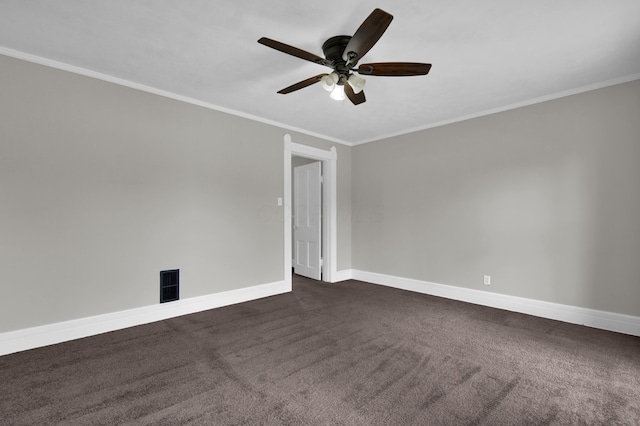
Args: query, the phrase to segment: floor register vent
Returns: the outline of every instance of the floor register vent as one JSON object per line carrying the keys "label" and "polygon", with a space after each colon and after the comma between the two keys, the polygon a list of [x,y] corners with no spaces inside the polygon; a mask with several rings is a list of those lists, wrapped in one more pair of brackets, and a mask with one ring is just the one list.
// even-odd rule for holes
{"label": "floor register vent", "polygon": [[179,269],[174,270],[168,270],[160,272],[160,303],[163,303],[172,301],[179,300]]}

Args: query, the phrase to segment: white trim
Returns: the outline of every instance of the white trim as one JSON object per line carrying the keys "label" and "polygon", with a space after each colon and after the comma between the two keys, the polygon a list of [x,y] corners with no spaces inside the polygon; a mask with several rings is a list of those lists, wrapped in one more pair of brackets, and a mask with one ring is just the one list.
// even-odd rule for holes
{"label": "white trim", "polygon": [[395,288],[457,300],[555,320],[638,336],[640,336],[640,317],[561,304],[554,303],[484,291],[405,278],[388,275],[357,270],[352,270],[353,279]]}
{"label": "white trim", "polygon": [[299,128],[289,125],[195,99],[167,91],[137,83],[91,70],[0,46],[0,54],[22,60],[89,77],[172,99],[259,122],[330,141],[351,147],[442,126],[535,104],[620,84],[640,79],[640,74],[633,74],[589,85],[550,94],[540,97],[512,104],[433,123],[359,141],[348,141]]}
{"label": "white trim", "polygon": [[292,131],[323,139],[329,141],[350,146],[351,144],[345,141],[326,135],[313,132],[283,123],[271,120],[213,104],[164,90],[87,69],[46,58],[34,55],[0,46],[0,54],[22,60],[92,78],[160,96],[221,112]]}
{"label": "white trim", "polygon": [[323,221],[322,225],[323,239],[323,251],[322,256],[324,264],[323,269],[323,282],[334,282],[334,277],[337,271],[337,230],[336,226],[337,218],[337,151],[334,146],[328,151],[292,142],[290,134],[284,134],[284,141],[284,261],[284,270],[285,282],[291,285],[292,252],[291,241],[291,205],[292,201],[291,186],[292,179],[291,174],[291,159],[293,155],[322,161],[324,182],[323,187]]}
{"label": "white trim", "polygon": [[[0,333],[0,356],[8,354],[77,339],[198,312],[289,292],[291,288],[291,274],[289,273],[289,284],[283,281],[223,292],[156,305],[41,326],[15,331]],[[353,279],[380,285],[502,309],[631,335],[640,336],[640,317],[559,304],[423,281],[357,270],[344,270],[335,272],[333,282]]]}
{"label": "white trim", "polygon": [[333,278],[333,282],[337,282],[349,280],[353,278],[353,270],[351,269],[346,269],[348,270],[343,270],[337,271]]}
{"label": "white trim", "polygon": [[0,355],[3,355],[77,339],[180,316],[285,293],[291,290],[283,281],[260,285],[180,300],[173,302],[154,305],[74,320],[3,333],[0,333]]}
{"label": "white trim", "polygon": [[407,129],[401,131],[379,136],[369,139],[354,142],[345,144],[351,146],[355,146],[417,132],[468,120],[511,110],[566,97],[599,89],[617,85],[633,81],[640,79],[640,73],[617,78],[593,84],[550,94],[516,103],[490,109],[429,124]]}

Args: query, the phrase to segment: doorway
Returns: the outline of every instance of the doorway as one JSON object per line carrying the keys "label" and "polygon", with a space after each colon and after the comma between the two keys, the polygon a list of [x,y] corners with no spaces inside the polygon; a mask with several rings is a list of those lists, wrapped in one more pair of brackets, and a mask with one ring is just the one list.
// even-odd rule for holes
{"label": "doorway", "polygon": [[322,188],[322,212],[321,216],[322,238],[322,257],[323,261],[322,272],[322,282],[334,282],[337,270],[336,256],[337,236],[336,228],[337,212],[337,196],[336,173],[337,151],[334,146],[329,150],[324,150],[303,145],[292,142],[290,135],[286,134],[284,139],[284,276],[286,285],[291,289],[292,276],[292,162],[294,156],[320,161],[324,177]]}
{"label": "doorway", "polygon": [[322,256],[322,249],[323,245],[322,234],[322,165],[321,161],[296,156],[292,156],[292,177],[293,181],[292,196],[292,255],[293,273],[316,280],[321,280],[323,263]]}

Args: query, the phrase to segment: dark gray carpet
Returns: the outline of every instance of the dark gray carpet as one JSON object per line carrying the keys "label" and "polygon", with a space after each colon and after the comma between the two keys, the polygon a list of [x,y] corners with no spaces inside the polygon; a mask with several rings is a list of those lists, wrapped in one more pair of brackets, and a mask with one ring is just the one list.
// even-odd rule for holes
{"label": "dark gray carpet", "polygon": [[336,284],[321,284],[297,277],[291,293],[11,355],[0,357],[0,425],[70,424],[74,425],[155,424],[233,425],[248,424],[301,425],[461,425],[640,424],[640,338],[619,334],[353,281]]}

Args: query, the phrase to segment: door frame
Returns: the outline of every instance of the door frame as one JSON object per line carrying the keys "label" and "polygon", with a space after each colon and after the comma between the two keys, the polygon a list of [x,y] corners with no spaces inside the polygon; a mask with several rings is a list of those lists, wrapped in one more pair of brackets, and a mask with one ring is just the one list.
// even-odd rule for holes
{"label": "door frame", "polygon": [[322,270],[322,281],[332,283],[337,276],[337,230],[336,226],[337,218],[337,149],[333,146],[328,151],[292,142],[290,134],[284,134],[284,280],[287,287],[292,288],[292,200],[292,157],[297,156],[322,161],[323,178],[322,193],[323,198],[322,211],[322,237],[323,241],[322,252],[323,265]]}

